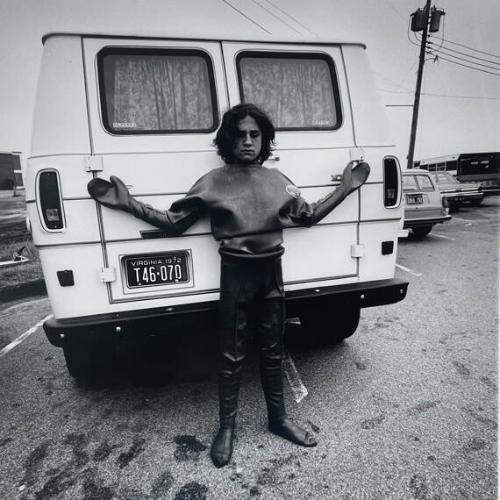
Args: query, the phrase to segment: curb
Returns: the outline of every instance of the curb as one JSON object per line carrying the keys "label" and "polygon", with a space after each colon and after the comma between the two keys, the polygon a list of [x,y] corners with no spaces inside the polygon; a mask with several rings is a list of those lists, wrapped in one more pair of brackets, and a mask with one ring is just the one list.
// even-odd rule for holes
{"label": "curb", "polygon": [[46,295],[47,292],[44,279],[38,279],[32,281],[0,289],[0,301],[4,302],[8,302],[13,300],[39,295]]}

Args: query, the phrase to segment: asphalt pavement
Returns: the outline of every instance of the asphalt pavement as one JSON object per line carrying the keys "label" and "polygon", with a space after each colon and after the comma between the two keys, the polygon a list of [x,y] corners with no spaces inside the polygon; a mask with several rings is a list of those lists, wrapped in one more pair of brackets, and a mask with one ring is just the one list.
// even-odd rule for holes
{"label": "asphalt pavement", "polygon": [[[500,197],[486,198],[481,207],[460,209],[450,222],[435,227],[425,240],[400,239],[397,275],[411,281],[405,301],[388,306],[364,309],[358,331],[341,345],[328,348],[311,346],[293,349],[291,355],[308,395],[297,404],[289,387],[285,387],[290,416],[314,432],[319,443],[315,449],[300,448],[268,433],[255,353],[250,356],[243,376],[236,445],[232,464],[222,469],[214,468],[207,453],[217,425],[217,392],[215,370],[214,331],[198,331],[171,338],[159,337],[139,347],[124,345],[110,375],[94,388],[78,387],[66,371],[62,351],[50,345],[38,323],[51,313],[47,298],[37,297],[6,304],[0,308],[0,498],[42,499],[47,498],[130,499],[157,498],[192,499],[287,498],[344,499],[488,499],[497,498],[498,210]],[[22,342],[9,348],[23,333]]]}

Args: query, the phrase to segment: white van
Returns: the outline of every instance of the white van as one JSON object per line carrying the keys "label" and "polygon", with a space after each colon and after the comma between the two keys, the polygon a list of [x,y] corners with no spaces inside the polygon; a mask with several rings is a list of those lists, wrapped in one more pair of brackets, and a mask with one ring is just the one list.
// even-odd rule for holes
{"label": "white van", "polygon": [[161,231],[130,215],[100,206],[87,193],[87,182],[95,177],[119,176],[127,185],[133,196],[158,208],[167,208],[185,193],[200,176],[223,164],[211,144],[223,112],[240,101],[251,102],[267,111],[277,128],[277,147],[265,166],[279,169],[299,187],[306,201],[316,201],[335,186],[345,165],[352,159],[363,159],[372,167],[368,182],[315,227],[285,229],[283,265],[288,317],[300,317],[304,331],[314,332],[335,343],[352,334],[357,328],[360,308],[397,302],[404,299],[408,283],[394,278],[398,236],[402,218],[400,168],[387,135],[386,119],[376,91],[364,44],[302,36],[247,35],[233,26],[233,36],[224,40],[221,29],[168,37],[108,36],[93,34],[47,34],[43,40],[43,56],[36,100],[31,156],[27,166],[26,195],[34,242],[38,248],[54,317],[43,325],[51,344],[62,347],[70,374],[82,380],[99,368],[115,339],[131,333],[168,332],[171,326],[216,310],[219,293],[220,257],[207,220],[199,221],[180,237],[166,237]]}

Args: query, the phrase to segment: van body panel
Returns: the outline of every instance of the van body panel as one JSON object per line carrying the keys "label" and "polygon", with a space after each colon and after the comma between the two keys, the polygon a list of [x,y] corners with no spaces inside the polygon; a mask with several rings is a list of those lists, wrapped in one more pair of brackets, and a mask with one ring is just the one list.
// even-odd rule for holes
{"label": "van body panel", "polygon": [[355,46],[342,46],[342,52],[345,63],[352,109],[356,143],[359,147],[368,146],[387,146],[393,144],[389,134],[389,125],[382,101],[378,92],[372,69],[365,50]]}
{"label": "van body panel", "polygon": [[[50,300],[53,313],[56,318],[69,318],[94,314],[96,310],[105,311],[109,302],[107,288],[100,280],[99,276],[103,260],[101,244],[71,245],[44,247],[38,248],[48,294]],[[60,285],[57,276],[57,271],[63,271],[68,270],[73,271],[74,285],[64,287]]]}
{"label": "van body panel", "polygon": [[362,221],[384,220],[391,219],[401,219],[403,207],[387,208],[384,205],[384,184],[382,183],[370,183],[363,186],[363,190],[361,198],[361,205],[360,220]]}
{"label": "van body panel", "polygon": [[87,184],[91,178],[91,173],[86,170],[86,161],[91,157],[88,155],[50,155],[42,157],[29,158],[27,163],[25,175],[26,183],[26,197],[27,203],[36,199],[37,179],[40,172],[46,169],[53,169],[59,173],[60,185],[61,193],[63,200],[74,199],[89,199],[89,195],[87,189]]}
{"label": "van body panel", "polygon": [[[62,245],[72,245],[94,243],[100,242],[100,237],[97,219],[96,203],[91,200],[66,200],[64,203],[64,212],[65,226],[61,231],[55,232],[49,232],[44,229],[40,223],[32,224],[32,234],[34,242],[39,246]],[[31,221],[41,221],[40,211],[34,201],[27,204],[28,212]]]}
{"label": "van body panel", "polygon": [[[128,187],[133,196],[141,196],[148,195],[153,196],[171,194],[177,199],[185,194],[190,189],[194,182],[214,168],[223,166],[223,162],[216,154],[212,146],[205,151],[195,151],[152,153],[153,154],[132,152],[128,154],[108,154],[102,156],[103,171],[98,175],[107,179],[112,175],[119,175]],[[161,205],[157,208],[167,208],[171,205]],[[114,137],[120,141],[123,137]],[[214,135],[212,132],[210,140],[212,140]]]}
{"label": "van body panel", "polygon": [[[333,186],[339,182],[333,180],[334,178],[341,175],[344,168],[349,161],[349,147],[334,148],[290,149],[281,148],[278,142],[272,157],[265,162],[264,166],[271,168],[276,168],[289,178],[297,186],[301,188],[312,186]],[[297,141],[301,140],[297,134]]]}
{"label": "van body panel", "polygon": [[[344,277],[357,275],[357,259],[351,257],[351,245],[356,242],[356,234],[357,224],[326,225],[316,225],[310,228],[295,228],[286,230],[284,236],[284,245],[286,250],[282,258],[283,262],[283,278],[286,285],[300,282],[304,284],[316,281],[320,279],[325,281]],[[321,266],[316,266],[318,262],[322,262]]]}
{"label": "van body panel", "polygon": [[89,129],[82,55],[81,38],[76,36],[50,38],[45,43],[41,62],[39,79],[35,104],[31,146],[31,155],[66,154],[90,154]]}
{"label": "van body panel", "polygon": [[[364,249],[364,253],[363,257],[359,259],[359,277],[360,281],[367,281],[393,278],[395,273],[395,269],[398,241],[397,235],[400,227],[400,220],[389,221],[366,222],[361,225],[359,230],[360,234],[360,239],[363,243]],[[382,241],[392,241],[394,245],[392,253],[385,255],[382,254]]]}

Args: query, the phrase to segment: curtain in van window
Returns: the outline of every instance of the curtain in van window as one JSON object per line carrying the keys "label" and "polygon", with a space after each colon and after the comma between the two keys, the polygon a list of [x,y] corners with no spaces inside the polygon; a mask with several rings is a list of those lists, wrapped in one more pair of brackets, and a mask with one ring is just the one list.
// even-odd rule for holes
{"label": "curtain in van window", "polygon": [[198,130],[209,129],[214,127],[210,83],[206,59],[197,56],[149,55],[112,55],[106,57],[105,66],[112,71],[114,78],[106,97],[108,104],[108,121],[113,128],[118,129],[145,130],[149,131],[162,130]]}
{"label": "curtain in van window", "polygon": [[255,57],[245,56],[240,59],[240,72],[244,101],[255,104],[267,112],[273,121],[276,128],[332,128],[336,126],[338,120],[335,105],[334,92],[330,67],[325,59],[315,58],[297,58]]}

